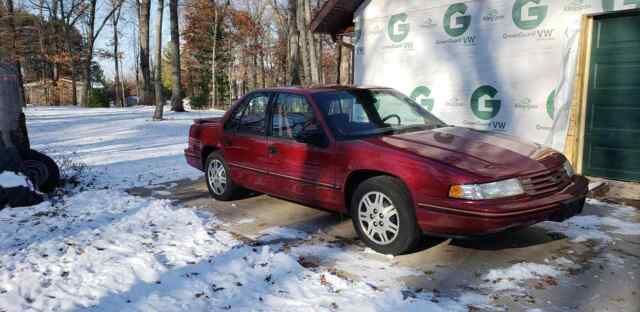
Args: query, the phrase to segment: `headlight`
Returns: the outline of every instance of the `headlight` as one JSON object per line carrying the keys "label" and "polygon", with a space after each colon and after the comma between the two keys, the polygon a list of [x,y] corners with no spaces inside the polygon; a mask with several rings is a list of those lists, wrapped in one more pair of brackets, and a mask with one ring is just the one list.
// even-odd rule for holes
{"label": "headlight", "polygon": [[575,173],[571,164],[569,161],[565,161],[563,165],[563,168],[567,175],[568,176],[570,177],[574,176]]}
{"label": "headlight", "polygon": [[450,186],[449,195],[452,198],[475,200],[492,199],[520,195],[525,193],[519,180],[515,178],[512,179],[483,184],[456,185]]}

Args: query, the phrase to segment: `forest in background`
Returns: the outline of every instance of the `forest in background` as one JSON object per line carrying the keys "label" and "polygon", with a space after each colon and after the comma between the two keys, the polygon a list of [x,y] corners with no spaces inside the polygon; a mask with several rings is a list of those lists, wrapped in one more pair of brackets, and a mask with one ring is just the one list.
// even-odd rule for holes
{"label": "forest in background", "polygon": [[[169,99],[173,111],[184,111],[183,99],[187,99],[192,108],[226,108],[236,99],[254,89],[278,86],[326,84],[336,82],[336,44],[330,36],[311,33],[309,26],[313,17],[325,1],[316,0],[168,0],[95,0],[3,0],[0,4],[0,60],[4,63],[13,63],[19,67],[24,85],[43,92],[38,99],[41,105],[126,106],[129,98],[136,97],[142,105],[157,105],[155,119],[162,119],[162,108]],[[163,23],[168,23],[170,32],[163,31]],[[105,75],[106,65],[113,75]],[[127,64],[124,59],[136,60]]]}

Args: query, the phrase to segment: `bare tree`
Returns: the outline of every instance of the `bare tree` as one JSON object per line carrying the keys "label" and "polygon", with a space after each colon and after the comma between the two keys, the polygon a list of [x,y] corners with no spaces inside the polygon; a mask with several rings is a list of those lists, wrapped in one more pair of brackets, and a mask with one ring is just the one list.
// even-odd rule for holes
{"label": "bare tree", "polygon": [[[78,77],[77,66],[78,62],[72,50],[71,37],[71,30],[75,27],[77,23],[84,14],[84,8],[83,10],[84,0],[72,0],[66,8],[64,0],[53,0],[54,8],[60,7],[60,11],[61,19],[64,24],[63,35],[64,35],[65,47],[66,52],[70,54],[71,58],[70,62],[72,86],[72,103],[74,106],[78,106],[77,89],[77,75]],[[54,9],[52,14],[56,14],[57,9]]]}
{"label": "bare tree", "polygon": [[300,56],[302,60],[303,72],[304,76],[302,80],[304,84],[308,84],[311,76],[311,70],[309,62],[309,58],[308,39],[307,37],[308,33],[306,30],[304,9],[305,7],[305,0],[297,0],[297,6],[296,19],[299,36],[298,44],[299,46]]}
{"label": "bare tree", "polygon": [[115,103],[116,107],[117,106],[125,107],[125,94],[120,81],[121,77],[120,70],[119,39],[119,34],[118,27],[121,14],[122,10],[122,6],[117,4],[119,0],[111,0],[112,7],[118,7],[112,16],[113,38],[113,48],[114,70],[115,70],[114,77]]}
{"label": "bare tree", "polygon": [[162,25],[164,6],[164,0],[158,0],[157,5],[157,10],[155,30],[156,34],[155,41],[156,47],[155,70],[155,109],[153,119],[156,120],[163,120],[163,112],[164,102],[162,94],[162,29]]}
{"label": "bare tree", "polygon": [[122,4],[123,0],[116,0],[117,3],[102,20],[96,28],[96,22],[97,0],[89,0],[88,4],[87,19],[87,30],[86,37],[87,45],[85,53],[86,55],[84,62],[84,82],[82,90],[82,106],[88,106],[89,98],[89,92],[92,86],[92,75],[91,71],[94,51],[95,42],[107,22],[115,12]]}
{"label": "bare tree", "polygon": [[[273,0],[272,7],[276,17],[276,23],[278,30],[278,36],[282,38],[289,38],[289,32],[287,16],[284,12],[287,8],[281,8],[277,0]],[[288,57],[288,53],[286,53],[280,68],[281,72],[276,81],[277,84],[287,84],[289,81],[288,77],[289,77],[288,65],[290,61]],[[288,46],[288,40],[287,43]]]}
{"label": "bare tree", "polygon": [[135,65],[135,76],[136,90],[136,94],[138,98],[139,101],[142,91],[140,79],[140,47],[138,43],[139,40],[138,35],[140,34],[136,34],[133,39],[132,43],[133,47],[132,48],[134,53]]}
{"label": "bare tree", "polygon": [[221,26],[225,15],[230,4],[230,0],[226,0],[221,12],[219,12],[218,5],[216,0],[211,0],[214,10],[213,33],[212,60],[211,71],[212,71],[211,76],[212,83],[211,96],[212,105],[214,108],[217,104],[217,93],[216,73],[218,69],[217,66],[217,51],[218,39]]}
{"label": "bare tree", "polygon": [[307,40],[305,48],[309,49],[309,55],[310,77],[313,84],[320,84],[320,79],[318,53],[316,41],[314,35],[311,31],[311,15],[310,0],[304,0],[304,18],[305,24],[304,30],[307,34]]}
{"label": "bare tree", "polygon": [[150,55],[149,42],[150,38],[149,33],[151,0],[138,0],[137,5],[139,24],[139,38],[138,38],[140,47],[139,52],[139,61],[140,65],[139,68],[142,75],[142,82],[141,80],[142,88],[142,95],[138,94],[140,101],[143,105],[151,105],[153,98],[151,82],[150,63]]}
{"label": "bare tree", "polygon": [[172,93],[171,106],[173,111],[178,112],[184,112],[184,108],[182,102],[182,86],[180,56],[180,40],[179,27],[178,4],[178,0],[170,0],[169,4],[170,14],[171,42],[173,52],[172,65]]}
{"label": "bare tree", "polygon": [[15,14],[13,0],[7,0],[6,3],[8,16],[10,36],[12,50],[9,55],[10,59],[2,61],[8,63],[0,64],[0,91],[0,147],[15,148],[22,157],[26,156],[30,149],[30,143],[28,137],[25,119],[22,109],[25,104],[25,98],[21,70],[20,63],[16,53],[16,39]]}
{"label": "bare tree", "polygon": [[11,45],[11,50],[10,54],[11,60],[9,61],[15,64],[16,72],[16,76],[18,83],[18,89],[23,105],[25,105],[25,96],[24,92],[23,83],[22,73],[20,60],[17,55],[16,50],[17,35],[16,30],[15,17],[15,13],[13,0],[6,0],[7,12],[9,15],[9,26]]}
{"label": "bare tree", "polygon": [[290,0],[289,3],[288,15],[289,25],[289,60],[288,65],[289,79],[290,77],[289,84],[292,85],[301,85],[300,70],[300,59],[299,38],[299,34],[297,26],[297,14],[298,16],[297,0]]}

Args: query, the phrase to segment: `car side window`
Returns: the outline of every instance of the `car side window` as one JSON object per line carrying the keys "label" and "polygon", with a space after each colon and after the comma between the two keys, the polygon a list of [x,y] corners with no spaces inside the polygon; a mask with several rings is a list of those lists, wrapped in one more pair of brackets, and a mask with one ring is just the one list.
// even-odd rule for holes
{"label": "car side window", "polygon": [[273,109],[273,114],[271,126],[271,136],[280,138],[293,139],[302,131],[318,129],[314,112],[312,108],[305,97],[300,95],[282,93],[278,94]]}
{"label": "car side window", "polygon": [[228,129],[235,128],[238,133],[242,133],[260,135],[265,135],[266,127],[266,111],[269,100],[269,94],[256,94],[243,103],[232,116],[225,128]]}

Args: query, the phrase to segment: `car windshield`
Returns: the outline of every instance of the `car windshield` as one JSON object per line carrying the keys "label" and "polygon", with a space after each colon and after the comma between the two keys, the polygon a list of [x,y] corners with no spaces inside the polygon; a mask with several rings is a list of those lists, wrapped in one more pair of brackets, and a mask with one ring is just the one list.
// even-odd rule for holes
{"label": "car windshield", "polygon": [[368,136],[393,134],[433,129],[446,126],[446,124],[434,116],[414,101],[401,93],[388,89],[352,89],[346,90],[320,92],[312,96],[321,109],[329,125],[338,139],[355,139]]}

